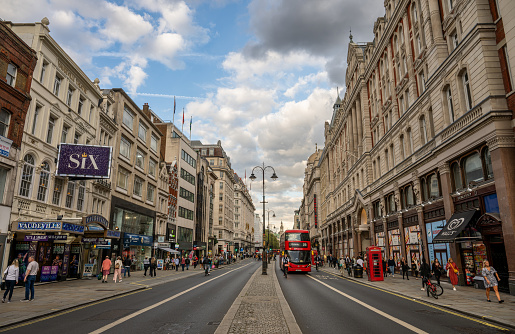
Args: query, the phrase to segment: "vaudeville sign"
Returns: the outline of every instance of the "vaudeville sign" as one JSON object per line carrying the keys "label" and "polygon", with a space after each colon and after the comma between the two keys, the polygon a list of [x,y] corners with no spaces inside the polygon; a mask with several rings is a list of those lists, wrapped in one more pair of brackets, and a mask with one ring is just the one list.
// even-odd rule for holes
{"label": "vaudeville sign", "polygon": [[112,147],[88,145],[64,144],[60,144],[58,156],[57,170],[56,174],[59,176],[63,176],[79,178],[99,179],[110,178],[111,163],[112,155]]}

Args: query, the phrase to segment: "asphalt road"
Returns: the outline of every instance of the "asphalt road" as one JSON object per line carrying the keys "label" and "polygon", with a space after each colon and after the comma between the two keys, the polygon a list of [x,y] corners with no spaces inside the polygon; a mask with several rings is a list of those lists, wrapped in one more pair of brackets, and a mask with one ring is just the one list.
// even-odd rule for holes
{"label": "asphalt road", "polygon": [[290,273],[286,280],[276,265],[276,270],[283,293],[293,313],[300,328],[304,334],[315,333],[394,333],[398,334],[403,333],[490,333],[507,332],[443,310],[439,310],[427,304],[401,296],[379,290],[357,282],[341,278],[335,269],[324,267],[329,273],[322,271],[318,272],[314,271],[308,274],[296,273]]}
{"label": "asphalt road", "polygon": [[[97,332],[112,333],[213,333],[243,287],[261,264],[253,260],[247,260],[219,270],[212,271],[210,276],[199,275],[182,279],[153,287],[142,291],[106,301],[69,312],[62,313],[7,331],[9,333],[36,333],[41,334],[72,333],[76,334]],[[106,327],[115,324],[112,328]]]}

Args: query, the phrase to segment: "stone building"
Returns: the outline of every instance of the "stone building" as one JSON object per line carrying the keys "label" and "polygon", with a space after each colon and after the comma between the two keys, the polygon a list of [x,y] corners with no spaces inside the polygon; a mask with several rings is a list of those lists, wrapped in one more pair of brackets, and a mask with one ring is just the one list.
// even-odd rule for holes
{"label": "stone building", "polygon": [[4,23],[0,22],[0,79],[0,198],[0,254],[4,254],[6,239],[8,235],[11,211],[14,196],[17,173],[17,165],[20,158],[20,152],[24,127],[27,113],[32,98],[30,92],[33,73],[37,60],[36,52],[17,35]]}
{"label": "stone building", "polygon": [[252,231],[254,228],[254,215],[255,207],[249,192],[243,180],[235,173],[234,176],[236,182],[234,186],[234,235],[235,249],[244,252],[249,252],[253,246],[253,242],[254,236]]}
{"label": "stone building", "polygon": [[[319,226],[320,224],[318,215],[320,195],[320,190],[321,186],[320,181],[320,158],[323,154],[322,150],[318,149],[308,158],[305,170],[305,174],[303,188],[303,202],[300,210],[304,210],[300,215],[304,218],[300,227],[302,229],[309,230],[311,241],[316,249],[317,241],[321,238]],[[299,218],[299,223],[302,221]]]}
{"label": "stone building", "polygon": [[451,256],[460,267],[462,284],[471,284],[471,278],[481,269],[481,260],[486,259],[499,271],[501,290],[515,292],[515,197],[514,188],[515,148],[512,95],[513,63],[513,17],[500,20],[499,13],[508,13],[514,6],[512,1],[495,0],[483,1],[385,0],[385,17],[378,18],[373,27],[374,41],[365,43],[357,43],[351,40],[348,47],[345,97],[335,101],[332,120],[325,124],[325,147],[318,165],[320,169],[320,229],[322,253],[357,256],[371,244],[383,248],[384,255],[398,260],[404,256],[410,262],[417,258],[425,257],[432,261],[437,258],[445,264]]}

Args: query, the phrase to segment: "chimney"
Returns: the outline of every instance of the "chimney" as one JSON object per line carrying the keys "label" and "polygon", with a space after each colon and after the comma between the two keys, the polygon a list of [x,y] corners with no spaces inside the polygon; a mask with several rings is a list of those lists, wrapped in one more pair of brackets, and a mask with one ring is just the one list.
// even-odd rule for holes
{"label": "chimney", "polygon": [[143,113],[149,118],[151,118],[151,115],[148,103],[144,103],[143,108]]}

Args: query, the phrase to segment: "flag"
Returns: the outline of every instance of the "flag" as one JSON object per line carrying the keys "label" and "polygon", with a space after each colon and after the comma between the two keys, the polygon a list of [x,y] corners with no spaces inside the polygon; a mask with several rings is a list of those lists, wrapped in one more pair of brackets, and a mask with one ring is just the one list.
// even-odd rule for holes
{"label": "flag", "polygon": [[176,108],[176,100],[174,95],[174,108],[173,113],[175,116]]}
{"label": "flag", "polygon": [[184,124],[184,107],[183,110],[183,115],[182,124]]}
{"label": "flag", "polygon": [[191,115],[190,122],[190,133],[191,135],[192,121],[192,117]]}

